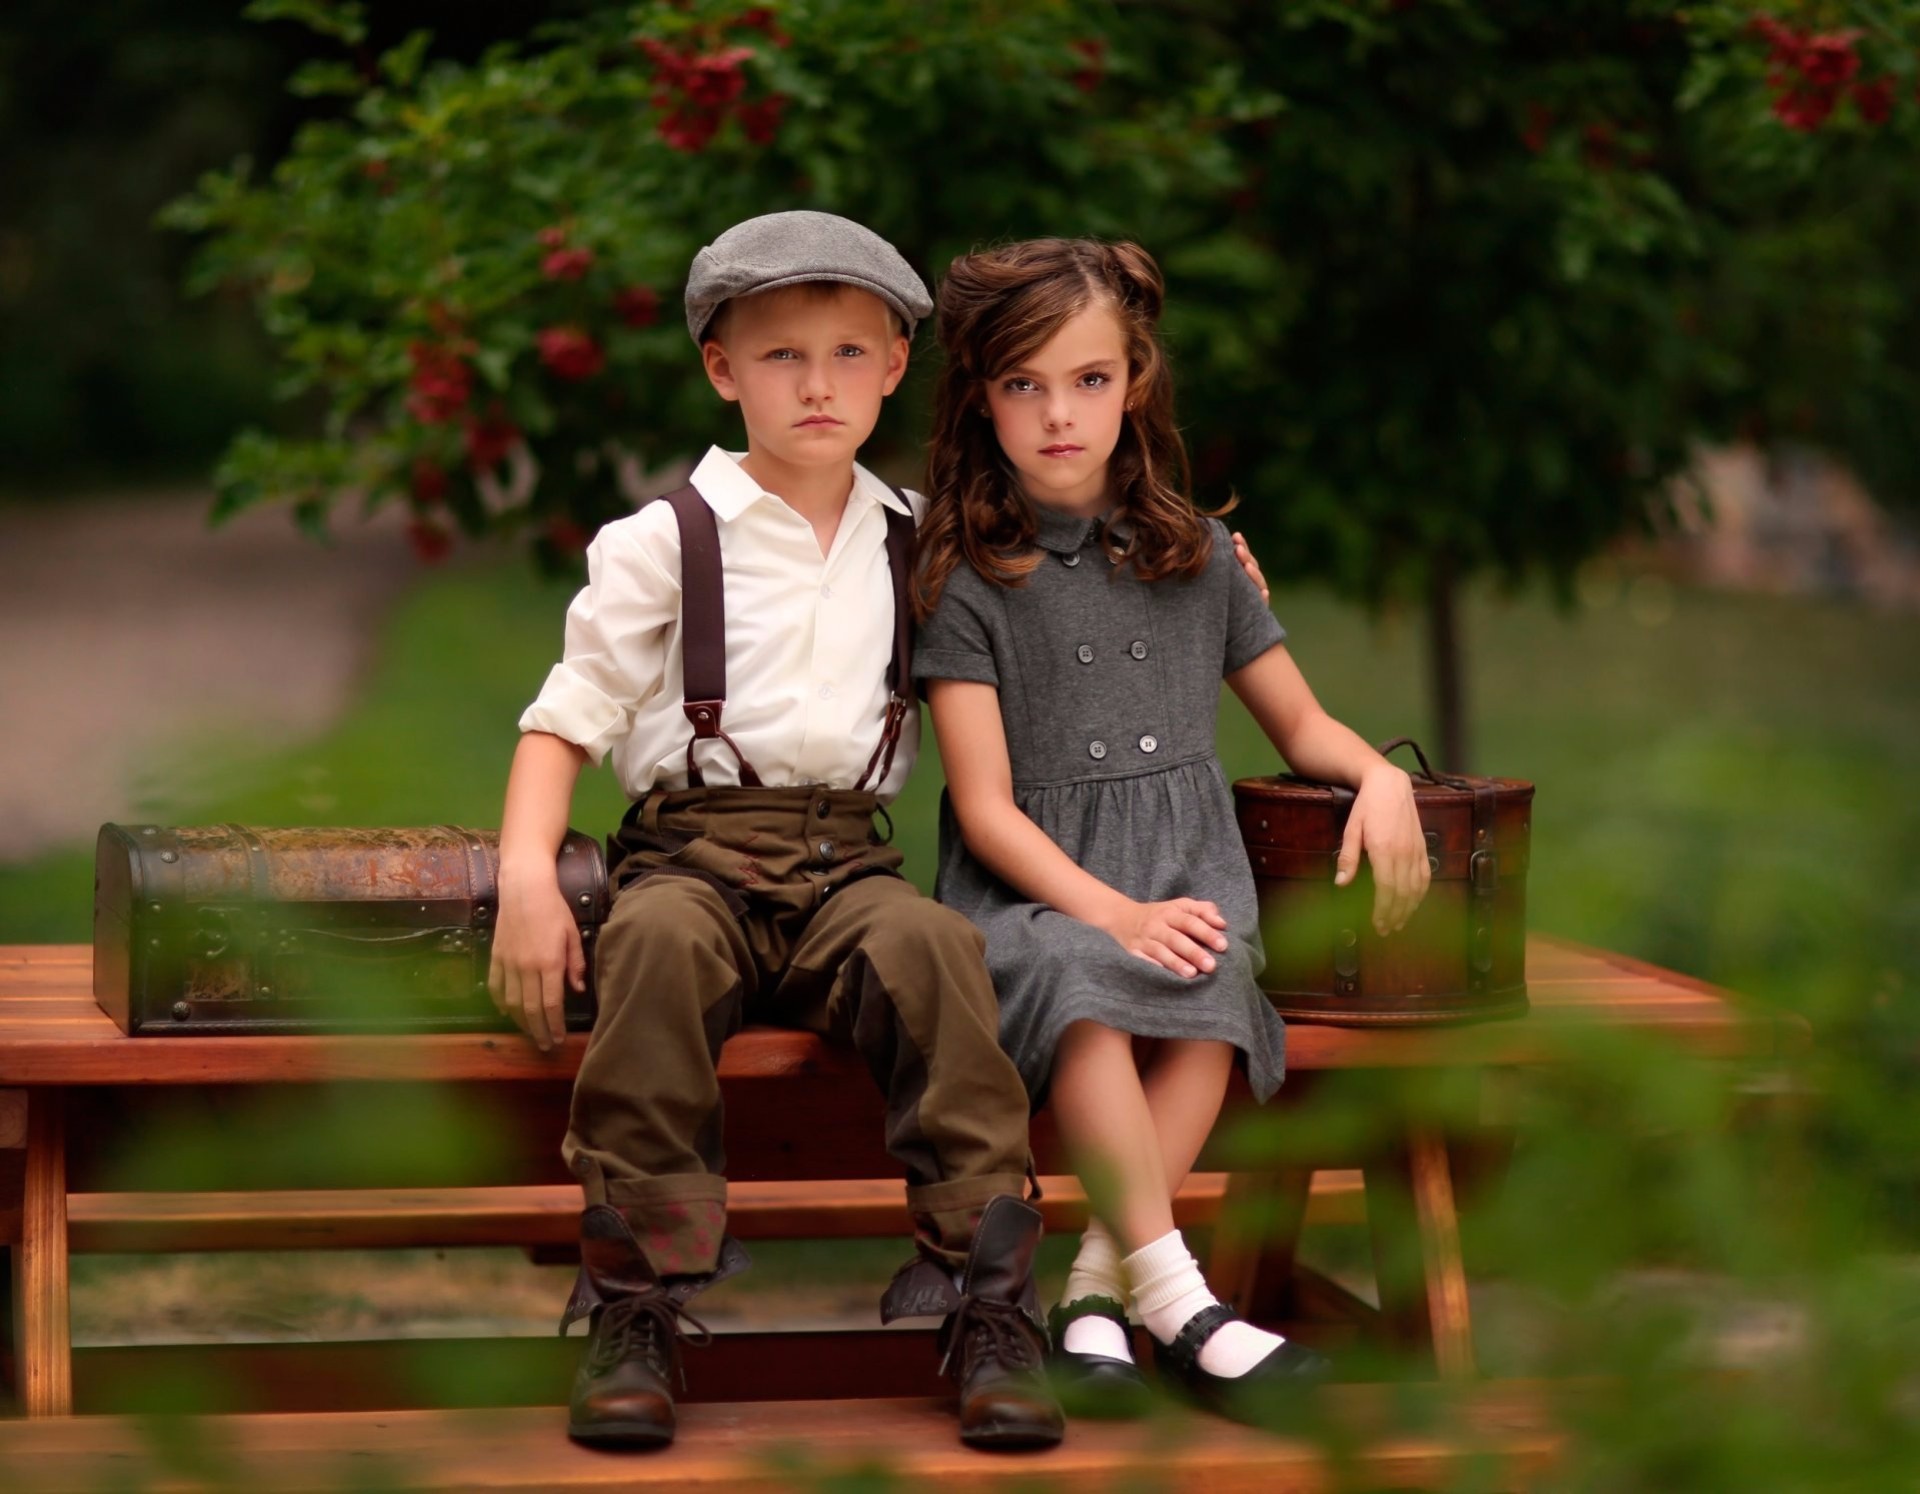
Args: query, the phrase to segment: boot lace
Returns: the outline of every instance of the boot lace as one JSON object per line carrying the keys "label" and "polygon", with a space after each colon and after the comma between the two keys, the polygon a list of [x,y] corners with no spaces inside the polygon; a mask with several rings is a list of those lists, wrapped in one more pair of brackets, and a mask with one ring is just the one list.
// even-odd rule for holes
{"label": "boot lace", "polygon": [[676,1338],[701,1349],[713,1343],[713,1332],[679,1302],[663,1291],[653,1290],[622,1296],[602,1307],[588,1356],[591,1373],[602,1373],[637,1355],[663,1380],[672,1378],[677,1367],[680,1389],[686,1389],[685,1366],[677,1364],[673,1349]]}
{"label": "boot lace", "polygon": [[956,1352],[964,1349],[963,1362],[992,1358],[1011,1371],[1038,1369],[1039,1360],[1033,1327],[1018,1304],[965,1296],[953,1316],[947,1348],[939,1369],[945,1373]]}

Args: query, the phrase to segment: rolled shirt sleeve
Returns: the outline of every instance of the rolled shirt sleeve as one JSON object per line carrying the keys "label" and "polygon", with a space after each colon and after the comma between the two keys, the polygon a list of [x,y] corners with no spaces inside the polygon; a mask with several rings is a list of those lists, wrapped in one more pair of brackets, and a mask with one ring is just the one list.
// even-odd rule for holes
{"label": "rolled shirt sleeve", "polygon": [[1256,586],[1240,565],[1234,553],[1231,534],[1218,520],[1211,520],[1215,530],[1212,564],[1228,571],[1228,617],[1222,676],[1231,675],[1285,640],[1286,633]]}
{"label": "rolled shirt sleeve", "polygon": [[631,730],[635,706],[663,688],[668,634],[678,617],[680,597],[678,535],[668,504],[650,504],[635,515],[602,528],[587,550],[588,581],[568,608],[564,653],[519,721],[520,731],[546,731],[580,746],[597,766]]}

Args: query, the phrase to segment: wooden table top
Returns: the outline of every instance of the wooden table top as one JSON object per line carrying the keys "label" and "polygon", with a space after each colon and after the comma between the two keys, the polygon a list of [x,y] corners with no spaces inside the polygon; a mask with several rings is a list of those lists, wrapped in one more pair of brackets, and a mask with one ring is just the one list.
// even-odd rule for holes
{"label": "wooden table top", "polygon": [[[553,1053],[542,1054],[515,1034],[264,1036],[125,1036],[95,1003],[91,993],[91,947],[83,945],[0,946],[0,1086],[313,1082],[350,1079],[571,1081],[587,1039],[573,1034]],[[1447,1027],[1354,1029],[1290,1022],[1286,1057],[1289,1070],[1539,1064],[1564,1060],[1595,1026],[1656,1036],[1689,1053],[1713,1057],[1763,1056],[1804,1047],[1808,1029],[1798,1017],[1762,1009],[1721,988],[1629,958],[1544,935],[1532,935],[1526,963],[1533,1011],[1521,1018]],[[719,1072],[730,1081],[861,1070],[858,1060],[809,1034],[759,1027],[728,1041]]]}

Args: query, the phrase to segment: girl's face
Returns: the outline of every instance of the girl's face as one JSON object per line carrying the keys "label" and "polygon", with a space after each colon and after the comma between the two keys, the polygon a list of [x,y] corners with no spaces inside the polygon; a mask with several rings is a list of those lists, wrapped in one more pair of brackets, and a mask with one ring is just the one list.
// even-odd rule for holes
{"label": "girl's face", "polygon": [[1001,448],[1016,471],[1025,494],[1032,502],[1077,515],[1095,513],[1107,506],[1108,464],[1123,427],[1130,375],[1122,329],[1111,307],[1096,302],[1072,316],[1033,356],[987,382],[987,407]]}

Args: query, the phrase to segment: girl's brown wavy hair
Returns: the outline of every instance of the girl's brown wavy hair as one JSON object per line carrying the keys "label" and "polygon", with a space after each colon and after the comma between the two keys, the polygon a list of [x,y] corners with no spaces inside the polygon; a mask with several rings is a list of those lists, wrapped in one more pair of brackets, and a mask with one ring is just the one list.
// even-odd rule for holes
{"label": "girl's brown wavy hair", "polygon": [[917,618],[929,617],[955,567],[963,559],[985,578],[1000,585],[1019,586],[1039,562],[1034,515],[998,442],[985,403],[986,385],[1033,355],[1072,317],[1092,304],[1111,307],[1120,325],[1128,362],[1128,412],[1109,464],[1109,487],[1117,519],[1129,520],[1133,530],[1119,554],[1146,580],[1197,577],[1211,558],[1212,534],[1190,497],[1188,457],[1174,420],[1171,378],[1156,330],[1164,302],[1164,282],[1154,258],[1136,244],[1048,237],[972,253],[954,259],[937,295],[937,328],[945,360],[936,387],[927,479],[928,506],[919,531],[919,562],[912,601]]}

